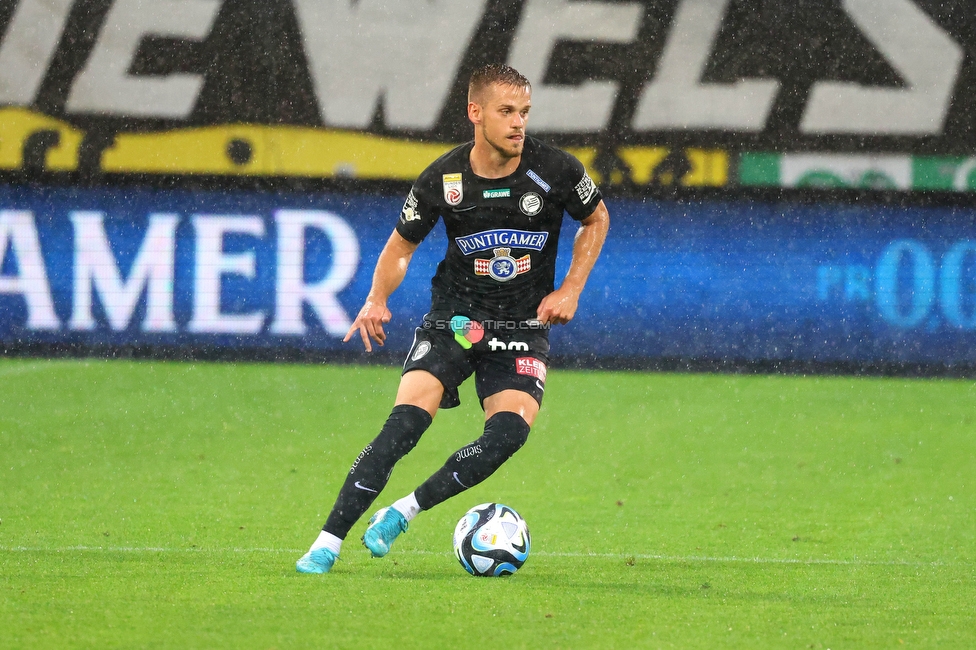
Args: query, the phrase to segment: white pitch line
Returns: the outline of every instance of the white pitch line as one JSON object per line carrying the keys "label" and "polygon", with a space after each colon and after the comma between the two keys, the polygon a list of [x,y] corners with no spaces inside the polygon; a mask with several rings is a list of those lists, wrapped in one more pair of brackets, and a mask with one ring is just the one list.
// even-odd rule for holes
{"label": "white pitch line", "polygon": [[27,552],[50,553],[81,552],[120,552],[143,553],[217,553],[221,552],[244,553],[303,553],[305,550],[293,549],[251,548],[200,548],[196,547],[182,548],[152,547],[110,547],[88,546],[75,546],[56,548],[30,547],[20,546],[22,547],[0,547],[0,552]]}
{"label": "white pitch line", "polygon": [[30,373],[34,372],[58,370],[63,369],[88,369],[92,364],[89,360],[81,359],[49,359],[34,363],[22,365],[15,362],[0,364],[0,376],[10,376]]}
{"label": "white pitch line", "polygon": [[[536,551],[532,555],[545,557],[566,558],[593,558],[619,560],[651,560],[671,562],[679,562],[808,565],[867,566],[946,566],[951,563],[937,561],[927,562],[892,561],[828,559],[767,558],[755,557],[680,556],[645,554],[558,552]],[[246,553],[303,554],[305,549],[245,548],[177,548],[155,547],[107,547],[73,546],[58,548],[24,547],[0,547],[0,552],[25,552],[48,553],[82,552],[145,553]],[[437,555],[452,556],[446,552],[441,553],[423,550],[402,550],[399,554],[414,555]]]}
{"label": "white pitch line", "polygon": [[26,365],[13,365],[7,366],[5,363],[4,366],[0,366],[0,376],[8,376],[24,374],[41,371],[50,370],[60,366],[56,364],[47,362],[45,363],[38,363]]}
{"label": "white pitch line", "polygon": [[763,564],[835,565],[865,566],[869,565],[890,566],[943,566],[947,563],[937,561],[931,562],[913,562],[897,560],[889,561],[827,559],[770,558],[752,557],[753,558],[732,556],[726,557],[704,556],[677,556],[646,554],[619,554],[583,553],[549,553],[542,551],[538,555],[559,557],[578,558],[634,559],[676,562],[740,563]]}

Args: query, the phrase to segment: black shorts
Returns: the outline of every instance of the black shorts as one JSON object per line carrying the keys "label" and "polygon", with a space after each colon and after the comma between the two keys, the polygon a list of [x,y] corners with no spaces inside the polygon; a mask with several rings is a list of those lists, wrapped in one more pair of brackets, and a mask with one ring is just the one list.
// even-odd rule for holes
{"label": "black shorts", "polygon": [[439,408],[446,409],[460,405],[458,388],[469,376],[475,375],[476,391],[482,406],[486,398],[503,390],[512,389],[528,393],[541,405],[544,392],[549,359],[548,330],[512,322],[500,323],[501,328],[485,328],[479,341],[477,336],[457,334],[446,324],[449,320],[437,320],[426,315],[422,326],[416,329],[414,340],[403,367],[403,374],[415,370],[426,370],[438,379],[445,389]]}

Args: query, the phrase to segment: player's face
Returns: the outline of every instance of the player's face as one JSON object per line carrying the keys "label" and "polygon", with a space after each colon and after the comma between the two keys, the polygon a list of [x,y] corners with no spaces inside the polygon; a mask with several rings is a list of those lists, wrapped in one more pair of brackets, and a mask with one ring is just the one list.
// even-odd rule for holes
{"label": "player's face", "polygon": [[527,88],[502,84],[492,84],[485,92],[484,104],[480,107],[481,120],[478,126],[486,142],[505,158],[512,158],[520,156],[524,147],[525,129],[531,104],[531,96]]}

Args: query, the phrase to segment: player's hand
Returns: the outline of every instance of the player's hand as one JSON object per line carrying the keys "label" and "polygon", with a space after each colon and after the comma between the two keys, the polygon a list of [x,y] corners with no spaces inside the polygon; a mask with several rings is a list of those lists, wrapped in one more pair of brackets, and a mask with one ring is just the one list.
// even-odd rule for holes
{"label": "player's hand", "polygon": [[358,330],[367,352],[372,352],[371,338],[380,346],[384,346],[386,336],[382,325],[391,321],[392,314],[384,302],[378,302],[371,300],[367,300],[342,342],[347,342],[352,338],[354,333]]}
{"label": "player's hand", "polygon": [[544,324],[554,325],[567,323],[573,318],[578,307],[579,294],[573,291],[564,288],[560,288],[544,297],[537,309],[537,320]]}

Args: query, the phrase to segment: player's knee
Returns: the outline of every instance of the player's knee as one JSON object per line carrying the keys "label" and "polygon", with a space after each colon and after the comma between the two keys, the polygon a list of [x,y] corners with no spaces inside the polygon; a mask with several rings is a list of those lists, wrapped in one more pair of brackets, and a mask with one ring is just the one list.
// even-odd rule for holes
{"label": "player's knee", "polygon": [[411,405],[395,405],[388,419],[378,436],[371,443],[371,450],[380,454],[391,456],[395,459],[399,459],[413,449],[432,422],[430,414],[425,410],[419,407]]}
{"label": "player's knee", "polygon": [[502,411],[487,419],[485,429],[485,437],[491,439],[491,444],[501,451],[505,458],[510,457],[524,445],[528,437],[530,428],[527,422],[520,415],[513,412]]}

